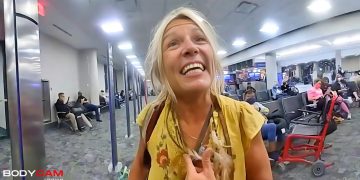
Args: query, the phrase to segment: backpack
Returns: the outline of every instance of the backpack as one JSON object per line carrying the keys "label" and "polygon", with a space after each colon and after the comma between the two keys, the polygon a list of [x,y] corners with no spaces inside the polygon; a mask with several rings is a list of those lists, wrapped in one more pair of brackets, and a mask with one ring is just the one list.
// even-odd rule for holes
{"label": "backpack", "polygon": [[[142,128],[141,133],[143,137],[145,140],[145,149],[143,159],[143,163],[146,168],[150,169],[151,165],[151,157],[147,148],[147,144],[156,125],[159,117],[165,105],[165,101],[164,101],[159,105],[157,105],[150,107],[146,114],[144,122],[144,126]],[[214,106],[216,111],[217,109],[219,116],[220,122],[224,133],[223,133],[225,138],[225,142],[230,148],[227,148],[227,153],[231,156],[229,157],[233,157],[231,147],[231,144],[227,128],[225,119],[223,115],[217,99],[215,97]]]}

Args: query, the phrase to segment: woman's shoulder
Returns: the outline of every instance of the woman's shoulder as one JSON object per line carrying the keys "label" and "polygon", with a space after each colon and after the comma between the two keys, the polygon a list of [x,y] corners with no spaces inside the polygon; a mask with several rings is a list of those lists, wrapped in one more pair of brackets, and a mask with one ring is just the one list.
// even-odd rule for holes
{"label": "woman's shoulder", "polygon": [[[140,112],[137,117],[136,122],[139,126],[143,126],[143,124],[146,118],[151,118],[147,116],[150,115],[151,115],[157,107],[158,109],[156,109],[162,111],[167,106],[164,106],[165,101],[154,101],[149,103],[140,111]],[[160,107],[162,108],[159,109],[159,107]]]}
{"label": "woman's shoulder", "polygon": [[140,112],[137,117],[136,122],[139,126],[143,126],[144,121],[146,117],[150,110],[154,109],[155,105],[155,103],[153,102],[151,102],[147,104]]}

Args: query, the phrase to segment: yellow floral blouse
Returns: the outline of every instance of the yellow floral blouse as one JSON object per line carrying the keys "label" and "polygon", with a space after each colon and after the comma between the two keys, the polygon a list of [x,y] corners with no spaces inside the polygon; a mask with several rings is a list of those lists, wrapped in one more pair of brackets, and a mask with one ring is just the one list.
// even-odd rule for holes
{"label": "yellow floral blouse", "polygon": [[[172,118],[170,110],[170,102],[166,101],[164,108],[161,113],[155,127],[147,144],[147,148],[151,157],[151,167],[148,178],[149,180],[170,179],[185,179],[186,173],[185,164],[183,158],[183,151],[174,143],[174,139],[177,139],[178,133],[176,133],[174,120]],[[245,153],[249,148],[251,141],[260,130],[265,118],[251,106],[245,102],[236,101],[224,96],[218,96],[217,99],[226,121],[226,123],[231,144],[235,171],[234,172],[234,179],[239,180],[246,179],[245,160]],[[217,111],[213,111],[213,119],[212,117],[209,124],[215,124],[215,126],[208,126],[216,131],[221,139],[224,139],[223,132]],[[140,113],[137,118],[137,124],[142,128],[147,111],[151,106],[147,105]]]}

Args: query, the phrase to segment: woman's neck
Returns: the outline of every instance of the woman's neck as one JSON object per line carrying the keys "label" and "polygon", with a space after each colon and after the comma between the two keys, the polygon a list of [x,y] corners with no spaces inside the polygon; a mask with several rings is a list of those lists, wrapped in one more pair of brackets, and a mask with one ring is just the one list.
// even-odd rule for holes
{"label": "woman's neck", "polygon": [[210,93],[205,93],[200,95],[192,96],[177,98],[177,103],[174,105],[175,111],[180,120],[185,121],[186,124],[199,123],[203,122],[205,120],[208,113],[212,104],[211,96]]}

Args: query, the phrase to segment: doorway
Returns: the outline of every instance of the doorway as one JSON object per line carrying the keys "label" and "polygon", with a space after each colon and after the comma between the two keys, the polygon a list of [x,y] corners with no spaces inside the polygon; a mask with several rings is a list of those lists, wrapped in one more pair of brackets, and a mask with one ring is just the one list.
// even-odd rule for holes
{"label": "doorway", "polygon": [[5,70],[6,66],[5,61],[5,53],[4,45],[5,45],[4,41],[1,41],[0,44],[0,140],[9,136],[9,128],[8,121],[6,113],[7,100],[6,95],[5,88],[6,90],[6,77]]}

